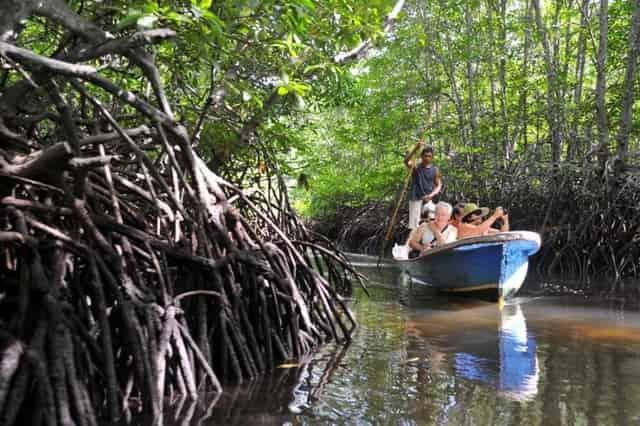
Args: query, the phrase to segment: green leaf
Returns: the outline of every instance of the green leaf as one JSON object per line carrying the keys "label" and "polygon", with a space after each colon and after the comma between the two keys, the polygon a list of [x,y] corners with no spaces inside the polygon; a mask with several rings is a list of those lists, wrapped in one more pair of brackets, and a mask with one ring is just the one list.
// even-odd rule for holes
{"label": "green leaf", "polygon": [[152,15],[146,15],[139,18],[136,23],[138,27],[144,29],[148,29],[153,28],[153,27],[155,23],[158,19],[156,16]]}
{"label": "green leaf", "polygon": [[289,89],[288,88],[284,86],[280,86],[277,90],[278,95],[283,96],[287,95],[289,93]]}
{"label": "green leaf", "polygon": [[137,23],[138,19],[144,16],[144,12],[136,9],[131,9],[128,14],[121,19],[116,26],[116,29],[119,31],[123,29],[131,26]]}
{"label": "green leaf", "polygon": [[325,69],[330,64],[324,63],[320,64],[317,64],[309,66],[308,66],[304,69],[303,74],[308,74],[317,70]]}
{"label": "green leaf", "polygon": [[289,89],[300,95],[304,95],[308,93],[311,89],[312,88],[308,85],[296,82],[291,82],[288,86]]}

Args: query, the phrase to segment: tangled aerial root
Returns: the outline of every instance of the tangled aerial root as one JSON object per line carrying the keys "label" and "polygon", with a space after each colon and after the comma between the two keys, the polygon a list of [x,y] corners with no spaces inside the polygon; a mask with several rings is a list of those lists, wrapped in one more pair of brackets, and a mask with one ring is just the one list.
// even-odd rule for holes
{"label": "tangled aerial root", "polygon": [[[171,31],[155,30],[116,40],[83,21],[61,2],[24,2],[21,7],[35,6],[43,17],[49,14],[83,38],[86,43],[54,60],[0,40],[0,55],[7,66],[24,77],[0,97],[0,383],[0,424],[96,425],[101,416],[115,422],[137,401],[161,425],[164,398],[178,394],[195,398],[201,391],[222,391],[221,381],[245,381],[271,368],[280,361],[299,357],[329,340],[348,341],[356,324],[339,294],[349,290],[354,273],[342,257],[313,237],[294,216],[287,202],[274,203],[256,187],[246,192],[212,173],[194,151],[186,130],[173,119],[153,62],[140,46],[173,36]],[[159,108],[108,79],[89,66],[76,63],[106,55],[122,55],[139,65],[158,99]],[[22,89],[37,94],[40,111],[20,112],[10,106]],[[28,131],[48,120],[51,132]],[[126,125],[115,117],[126,110]]]}

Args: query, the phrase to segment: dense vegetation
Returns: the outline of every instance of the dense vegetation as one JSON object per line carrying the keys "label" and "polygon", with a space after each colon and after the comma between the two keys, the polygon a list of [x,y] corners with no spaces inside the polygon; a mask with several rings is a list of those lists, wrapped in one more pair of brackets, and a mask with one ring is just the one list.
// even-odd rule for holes
{"label": "dense vegetation", "polygon": [[620,278],[637,276],[640,186],[636,172],[638,141],[636,68],[639,50],[640,2],[577,1],[436,1],[256,0],[238,1],[0,0],[0,409],[0,424],[97,424],[101,417],[115,422],[137,404],[161,425],[164,397],[177,394],[195,397],[202,389],[220,392],[225,381],[252,378],[279,362],[301,356],[327,340],[348,341],[355,324],[339,293],[349,291],[354,273],[328,240],[307,229],[291,207],[334,228],[328,235],[378,248],[406,177],[400,159],[420,137],[433,144],[446,183],[443,198],[509,207],[513,226],[540,229],[545,237],[541,263],[547,270],[565,272],[584,281],[596,272]]}
{"label": "dense vegetation", "polygon": [[45,1],[4,0],[0,2],[0,342],[0,424],[96,425],[103,418],[112,423],[138,408],[162,425],[166,397],[197,398],[199,393],[213,391],[218,398],[226,381],[243,382],[269,370],[280,362],[302,356],[328,340],[348,342],[356,324],[342,298],[357,275],[328,242],[308,231],[291,209],[277,156],[299,142],[291,126],[312,87],[330,94],[345,62],[360,51],[349,51],[384,28],[386,2],[353,5],[342,1],[311,2],[307,0],[238,2],[186,1]]}
{"label": "dense vegetation", "polygon": [[[355,247],[377,250],[406,177],[401,158],[421,137],[436,147],[436,162],[443,171],[445,185],[442,197],[449,201],[471,201],[490,206],[502,205],[510,209],[514,228],[540,230],[545,238],[541,255],[546,270],[565,273],[583,281],[596,272],[614,278],[637,276],[639,223],[637,209],[640,190],[637,171],[639,142],[637,61],[639,45],[640,1],[617,2],[580,0],[545,2],[529,0],[523,2],[438,0],[408,2],[394,32],[344,78],[341,91],[329,106],[311,114],[304,134],[314,148],[301,163],[307,186],[296,191],[296,205],[311,218],[324,218],[320,228]],[[396,237],[400,238],[404,223],[402,214]]]}

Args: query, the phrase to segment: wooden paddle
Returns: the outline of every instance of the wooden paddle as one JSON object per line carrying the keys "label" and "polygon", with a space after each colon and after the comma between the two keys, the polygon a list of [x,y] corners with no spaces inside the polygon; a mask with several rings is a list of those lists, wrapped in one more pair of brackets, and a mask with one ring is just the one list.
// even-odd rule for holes
{"label": "wooden paddle", "polygon": [[[414,160],[412,167],[408,172],[406,177],[405,177],[403,189],[401,193],[391,218],[388,229],[384,238],[381,251],[378,260],[378,264],[380,263],[388,242],[391,238],[392,234],[400,207],[403,203],[414,168],[415,168],[420,154],[418,149],[415,149],[416,153],[416,157]],[[430,129],[430,121],[432,110],[436,105],[435,100],[425,114],[425,123],[427,124],[418,143],[423,143],[426,137],[427,129]]]}
{"label": "wooden paddle", "polygon": [[[415,165],[416,159],[413,164],[411,169],[409,170],[405,179],[403,188],[391,218],[389,226],[384,239],[386,247],[386,243],[390,240],[397,216],[397,214],[404,200],[413,171],[416,167]],[[423,141],[417,142],[419,143]],[[415,151],[418,152],[418,150]]]}

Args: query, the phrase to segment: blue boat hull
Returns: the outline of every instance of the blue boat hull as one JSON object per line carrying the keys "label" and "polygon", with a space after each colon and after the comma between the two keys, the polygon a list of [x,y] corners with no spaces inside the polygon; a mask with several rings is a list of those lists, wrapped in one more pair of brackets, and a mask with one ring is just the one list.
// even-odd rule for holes
{"label": "blue boat hull", "polygon": [[528,267],[528,258],[537,252],[540,246],[539,234],[525,231],[494,234],[490,236],[464,239],[432,250],[417,258],[406,260],[396,260],[400,267],[410,275],[413,279],[442,291],[464,293],[482,294],[486,297],[494,299],[511,297],[519,290],[526,276]]}

